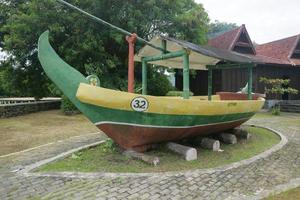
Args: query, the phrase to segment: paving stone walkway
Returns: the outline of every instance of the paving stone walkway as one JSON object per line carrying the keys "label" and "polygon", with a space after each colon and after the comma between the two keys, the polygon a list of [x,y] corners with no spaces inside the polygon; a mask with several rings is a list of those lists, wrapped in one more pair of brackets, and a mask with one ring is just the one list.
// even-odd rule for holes
{"label": "paving stone walkway", "polygon": [[[93,135],[74,138],[19,154],[4,158],[0,158],[0,199],[112,199],[223,199],[255,199],[268,190],[272,190],[280,185],[285,184],[300,177],[300,124],[295,124],[287,125],[278,118],[266,119],[260,118],[249,121],[249,123],[270,127],[284,134],[287,138],[288,142],[283,148],[267,157],[258,160],[249,164],[229,169],[225,171],[206,171],[197,170],[184,173],[162,174],[150,176],[119,176],[111,177],[107,176],[92,178],[48,177],[26,176],[15,172],[20,168],[38,161],[55,156],[60,153],[88,144],[102,140],[104,136],[98,135]],[[289,118],[300,118],[300,115],[293,115]]]}

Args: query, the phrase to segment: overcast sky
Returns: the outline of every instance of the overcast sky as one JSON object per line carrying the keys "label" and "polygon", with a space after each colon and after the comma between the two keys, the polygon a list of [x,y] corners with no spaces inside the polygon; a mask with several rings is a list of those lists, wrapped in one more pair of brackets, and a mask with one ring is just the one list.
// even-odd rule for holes
{"label": "overcast sky", "polygon": [[300,34],[300,0],[195,0],[195,1],[204,5],[204,7],[208,13],[211,20],[217,20],[225,22],[230,22],[238,24],[238,25],[245,24],[251,38],[251,39],[260,44],[299,34]]}

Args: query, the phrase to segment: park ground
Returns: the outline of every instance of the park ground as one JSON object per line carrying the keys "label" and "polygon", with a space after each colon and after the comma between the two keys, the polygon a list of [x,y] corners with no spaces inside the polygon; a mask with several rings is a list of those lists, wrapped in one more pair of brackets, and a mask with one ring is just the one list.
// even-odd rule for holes
{"label": "park ground", "polygon": [[[233,171],[229,170],[224,173],[209,173],[202,174],[200,171],[190,177],[187,173],[184,180],[189,179],[189,182],[196,184],[187,188],[183,184],[182,188],[175,184],[172,185],[173,180],[181,181],[181,174],[175,175],[175,177],[162,176],[158,178],[159,182],[150,178],[133,177],[126,179],[115,179],[104,178],[100,181],[63,178],[26,178],[26,184],[24,178],[15,176],[6,171],[13,168],[17,165],[28,164],[58,153],[58,149],[63,152],[70,148],[93,142],[97,136],[92,136],[93,133],[99,132],[83,115],[65,116],[59,111],[53,111],[41,112],[18,117],[0,120],[0,163],[2,166],[0,171],[2,180],[0,194],[0,199],[26,199],[34,198],[38,199],[46,197],[50,199],[53,197],[65,197],[62,192],[62,188],[67,189],[71,194],[76,196],[78,192],[83,197],[88,197],[89,195],[80,189],[80,184],[86,184],[84,188],[89,190],[94,189],[96,190],[92,193],[92,197],[99,195],[94,192],[100,190],[100,197],[134,197],[134,195],[141,195],[141,199],[147,199],[147,195],[153,196],[159,198],[170,196],[168,192],[169,190],[176,193],[174,197],[211,197],[222,192],[227,195],[229,194],[252,196],[261,190],[271,190],[276,186],[287,183],[292,179],[300,177],[299,167],[300,163],[299,153],[300,145],[300,114],[283,113],[281,116],[274,116],[267,113],[258,113],[250,123],[265,125],[283,133],[289,141],[285,147],[267,158],[237,169]],[[297,199],[300,194],[300,187],[274,196],[271,196],[267,199]],[[47,144],[52,143],[56,150],[53,150],[51,146],[34,149],[30,152],[22,153],[6,157],[5,155]],[[139,186],[134,189],[135,180],[140,181],[142,186],[152,188],[155,192],[153,195]],[[226,181],[227,177],[244,176],[247,180],[244,186],[242,178]],[[231,186],[229,190],[222,186],[214,187],[221,181],[225,181],[224,185]],[[50,183],[54,183],[54,187],[46,188],[42,188]],[[164,183],[168,178],[171,184]],[[57,144],[58,141],[63,141],[61,145]],[[107,189],[102,191],[102,186]],[[72,139],[75,135],[76,139]],[[33,159],[33,155],[37,155]],[[65,140],[66,145],[63,144]]]}

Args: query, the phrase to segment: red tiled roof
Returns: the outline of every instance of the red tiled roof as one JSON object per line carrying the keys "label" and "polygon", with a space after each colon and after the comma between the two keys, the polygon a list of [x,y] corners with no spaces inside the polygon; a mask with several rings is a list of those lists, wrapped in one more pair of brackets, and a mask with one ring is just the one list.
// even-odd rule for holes
{"label": "red tiled roof", "polygon": [[[290,62],[290,58],[299,40],[299,35],[297,35],[291,37],[275,41],[257,46],[256,49],[258,55],[262,55],[267,57],[274,58],[288,62]],[[298,59],[293,59],[296,60]]]}
{"label": "red tiled roof", "polygon": [[[232,51],[233,50],[235,46],[240,45],[238,46],[243,46],[245,45],[250,47],[251,48],[252,48],[254,54],[256,54],[255,49],[250,38],[245,25],[243,23],[243,25],[230,31],[225,33],[221,35],[211,39],[208,41],[208,45],[213,47],[223,49]],[[242,41],[238,41],[242,33],[247,34],[245,35],[247,38],[248,42]]]}
{"label": "red tiled roof", "polygon": [[292,64],[295,65],[300,66],[300,59],[291,59]]}
{"label": "red tiled roof", "polygon": [[[290,59],[296,46],[300,40],[300,35],[296,35],[291,37],[279,40],[264,44],[255,46],[256,55],[245,55],[251,58],[255,58],[259,60],[263,63],[273,64],[294,65],[300,65],[300,59]],[[233,48],[241,32],[241,31],[245,30],[247,34],[247,31],[245,25],[239,27],[214,38],[213,38],[208,41],[208,45],[217,48],[229,50],[233,50]]]}
{"label": "red tiled roof", "polygon": [[243,27],[244,26],[240,26],[240,27],[234,29],[221,35],[211,39],[208,41],[208,45],[213,47],[228,50],[232,50],[233,45],[240,33]]}

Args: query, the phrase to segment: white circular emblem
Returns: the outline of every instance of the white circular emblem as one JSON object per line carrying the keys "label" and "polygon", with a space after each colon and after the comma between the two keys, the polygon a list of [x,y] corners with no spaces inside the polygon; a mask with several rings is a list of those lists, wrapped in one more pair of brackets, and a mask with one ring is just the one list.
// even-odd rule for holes
{"label": "white circular emblem", "polygon": [[148,108],[149,104],[147,100],[148,99],[146,99],[143,97],[138,97],[134,98],[131,102],[131,108],[136,111],[141,112],[146,111]]}

